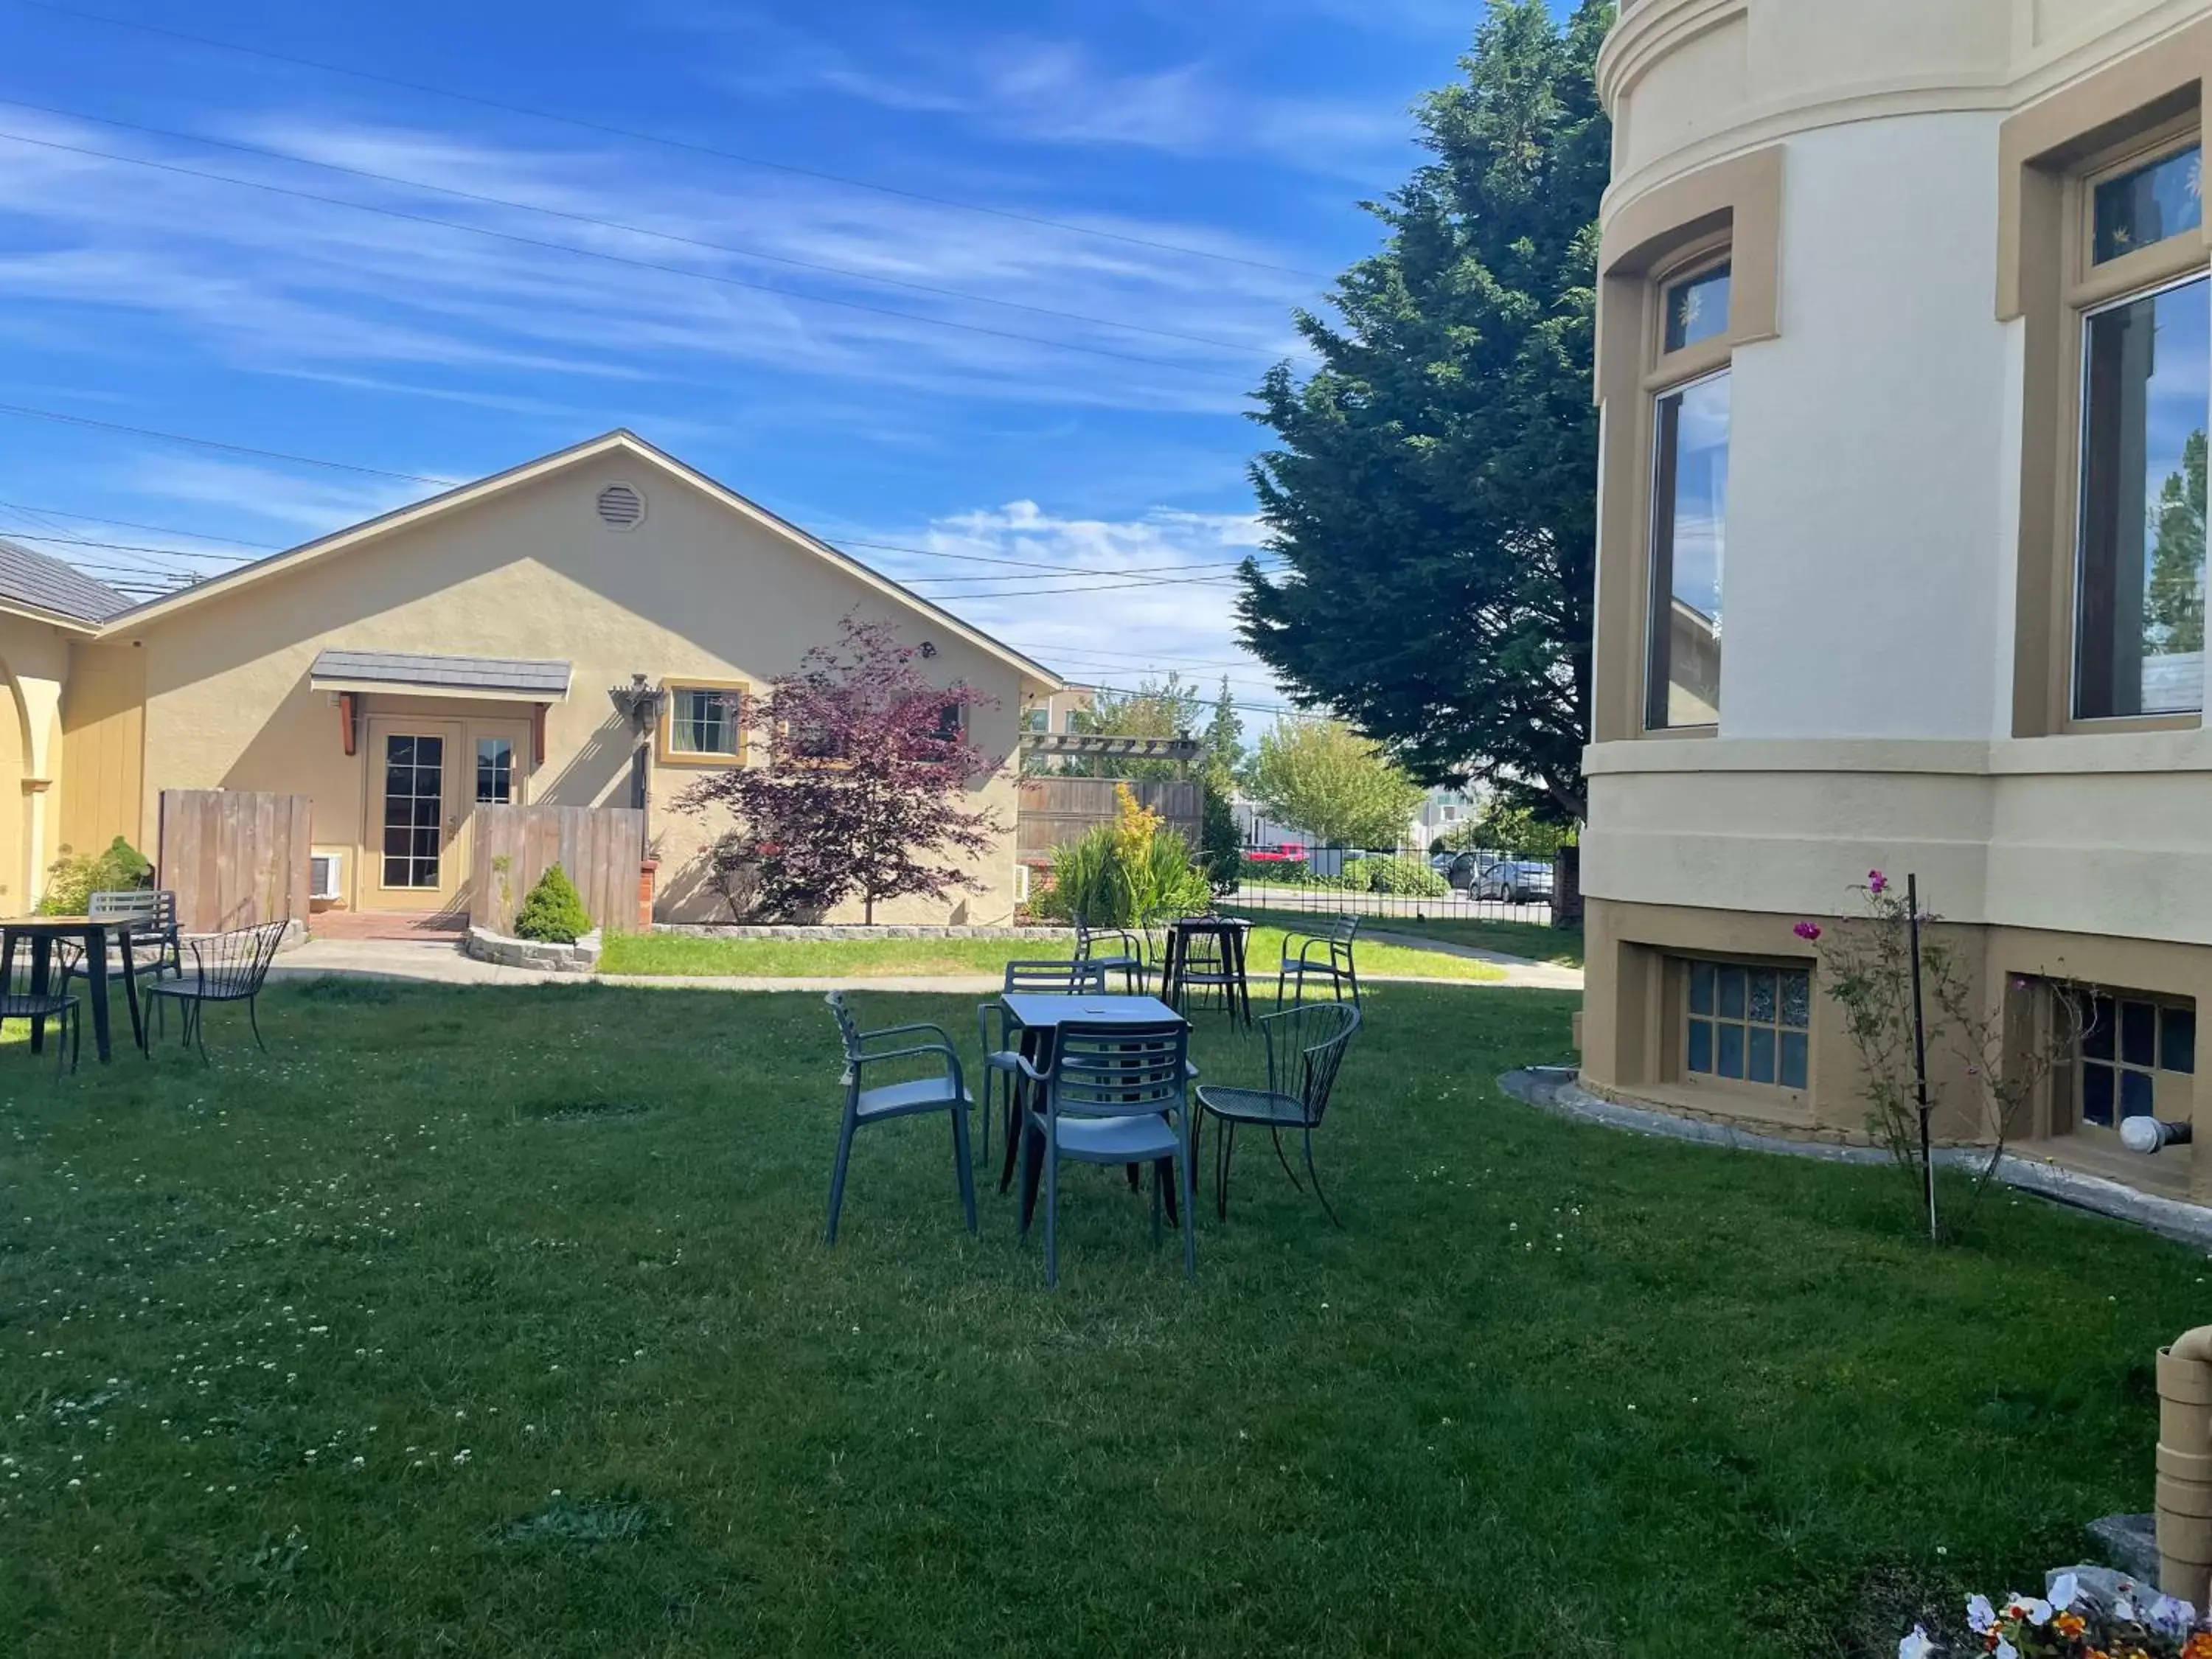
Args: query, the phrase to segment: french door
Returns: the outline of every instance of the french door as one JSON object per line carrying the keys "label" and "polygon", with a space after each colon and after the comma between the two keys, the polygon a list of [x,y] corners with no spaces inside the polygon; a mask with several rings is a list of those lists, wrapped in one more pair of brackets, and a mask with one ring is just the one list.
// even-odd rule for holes
{"label": "french door", "polygon": [[442,912],[456,907],[471,872],[471,819],[477,805],[518,805],[523,798],[528,726],[521,720],[434,720],[392,715],[368,721],[369,772],[361,892],[363,908],[387,910]]}

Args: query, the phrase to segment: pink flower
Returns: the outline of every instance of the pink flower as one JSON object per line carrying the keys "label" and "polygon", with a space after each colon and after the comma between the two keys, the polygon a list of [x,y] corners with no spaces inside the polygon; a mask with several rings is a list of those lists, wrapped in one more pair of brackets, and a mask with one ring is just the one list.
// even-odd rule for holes
{"label": "pink flower", "polygon": [[1887,878],[1878,869],[1869,871],[1868,884],[1870,894],[1879,895],[1885,891],[1888,884]]}
{"label": "pink flower", "polygon": [[1793,932],[1799,939],[1810,942],[1820,939],[1822,930],[1817,924],[1808,921],[1800,921],[1793,927]]}

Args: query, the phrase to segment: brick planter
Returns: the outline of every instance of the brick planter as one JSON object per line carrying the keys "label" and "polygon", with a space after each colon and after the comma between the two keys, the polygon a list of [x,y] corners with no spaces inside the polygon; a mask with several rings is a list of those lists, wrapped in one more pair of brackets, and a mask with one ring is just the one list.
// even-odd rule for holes
{"label": "brick planter", "polygon": [[523,939],[472,925],[469,927],[465,941],[466,953],[471,957],[491,963],[543,972],[586,975],[596,971],[601,951],[601,932],[595,928],[570,945]]}

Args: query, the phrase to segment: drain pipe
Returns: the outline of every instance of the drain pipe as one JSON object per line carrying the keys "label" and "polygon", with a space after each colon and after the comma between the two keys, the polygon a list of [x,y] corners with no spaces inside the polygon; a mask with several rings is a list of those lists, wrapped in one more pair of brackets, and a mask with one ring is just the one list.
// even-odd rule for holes
{"label": "drain pipe", "polygon": [[2157,1355],[2157,1386],[2160,1401],[2160,1437],[2156,1452],[2155,1525],[2161,1590],[2202,1607],[2207,1604],[2208,1584],[2212,1583],[2212,1325],[2191,1329]]}

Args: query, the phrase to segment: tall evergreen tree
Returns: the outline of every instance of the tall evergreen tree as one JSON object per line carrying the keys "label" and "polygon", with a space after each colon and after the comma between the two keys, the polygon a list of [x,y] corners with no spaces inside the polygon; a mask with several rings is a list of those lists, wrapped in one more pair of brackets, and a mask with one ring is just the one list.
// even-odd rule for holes
{"label": "tall evergreen tree", "polygon": [[1557,819],[1584,815],[1579,754],[1587,738],[1595,569],[1596,421],[1591,401],[1597,208],[1609,171],[1610,127],[1594,88],[1594,60],[1614,12],[1609,0],[1584,0],[1562,26],[1540,0],[1492,0],[1458,83],[1426,96],[1417,113],[1430,160],[1386,203],[1367,204],[1389,229],[1382,250],[1347,270],[1330,295],[1339,323],[1302,312],[1296,323],[1321,363],[1303,384],[1282,364],[1267,376],[1255,414],[1280,440],[1251,469],[1261,508],[1285,571],[1272,579],[1247,562],[1239,605],[1243,638],[1304,704],[1331,706],[1426,782],[1483,780]]}
{"label": "tall evergreen tree", "polygon": [[2156,511],[2156,533],[2146,598],[2145,621],[2158,632],[2157,647],[2166,653],[2188,653],[2203,650],[2207,493],[2207,441],[2204,428],[2197,428],[2185,439],[2181,467],[2165,479]]}

